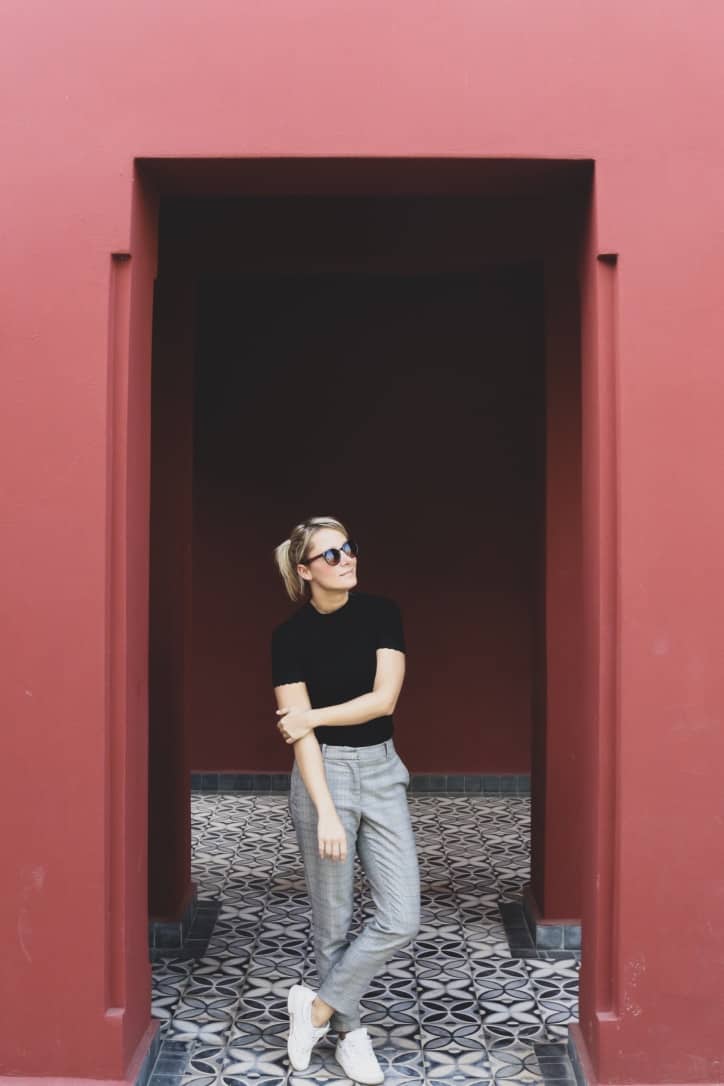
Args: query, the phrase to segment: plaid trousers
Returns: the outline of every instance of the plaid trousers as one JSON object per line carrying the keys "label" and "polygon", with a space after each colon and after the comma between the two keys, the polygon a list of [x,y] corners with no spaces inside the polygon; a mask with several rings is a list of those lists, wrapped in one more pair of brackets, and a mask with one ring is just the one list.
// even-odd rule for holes
{"label": "plaid trousers", "polygon": [[[345,861],[325,859],[319,857],[317,833],[317,813],[295,761],[291,776],[289,808],[301,852],[312,911],[313,940],[320,985],[317,995],[335,1009],[329,1026],[338,1031],[349,1031],[360,1027],[360,1001],[370,982],[393,953],[413,941],[420,926],[420,880],[417,853],[407,800],[408,773],[391,740],[365,747],[321,745],[326,779],[338,815],[345,829],[348,850]],[[354,856],[358,856],[373,899],[375,912],[355,939],[347,940],[353,914]]]}

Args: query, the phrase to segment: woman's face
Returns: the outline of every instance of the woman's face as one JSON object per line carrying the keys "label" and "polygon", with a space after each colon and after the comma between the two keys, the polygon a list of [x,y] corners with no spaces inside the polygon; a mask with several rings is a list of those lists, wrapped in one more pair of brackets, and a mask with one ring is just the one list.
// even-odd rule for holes
{"label": "woman's face", "polygon": [[347,539],[338,529],[323,528],[317,530],[311,540],[306,552],[308,556],[321,555],[308,565],[300,566],[301,575],[312,584],[317,584],[321,588],[328,590],[344,590],[354,587],[357,582],[357,558],[342,552],[340,562],[336,566],[329,565],[320,553],[331,547],[340,548]]}

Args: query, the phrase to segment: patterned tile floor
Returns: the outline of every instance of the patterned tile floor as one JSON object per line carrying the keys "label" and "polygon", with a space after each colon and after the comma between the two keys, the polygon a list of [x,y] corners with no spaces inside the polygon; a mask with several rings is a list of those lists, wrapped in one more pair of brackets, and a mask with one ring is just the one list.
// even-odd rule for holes
{"label": "patterned tile floor", "polygon": [[[409,795],[421,869],[423,925],[415,942],[394,956],[363,999],[363,1014],[388,1086],[540,1083],[573,1079],[566,1055],[567,1025],[577,1019],[578,952],[510,951],[498,903],[518,900],[529,875],[530,800],[524,796]],[[285,794],[192,793],[192,874],[209,920],[210,936],[185,952],[153,951],[153,1015],[161,1020],[163,1044],[148,1085],[298,1086],[302,1083],[349,1086],[333,1056],[335,1039],[330,1033],[314,1050],[309,1069],[301,1074],[290,1069],[286,1052],[288,988],[299,981],[317,986],[304,877]],[[352,931],[358,930],[372,906],[357,862],[357,903]]]}

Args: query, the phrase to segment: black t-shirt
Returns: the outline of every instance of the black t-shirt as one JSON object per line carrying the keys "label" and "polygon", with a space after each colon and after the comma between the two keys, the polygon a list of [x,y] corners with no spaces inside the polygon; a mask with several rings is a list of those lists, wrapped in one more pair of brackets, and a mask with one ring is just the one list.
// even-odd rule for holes
{"label": "black t-shirt", "polygon": [[[388,598],[352,590],[345,605],[332,612],[321,615],[309,601],[273,630],[271,647],[273,686],[305,681],[313,709],[339,704],[372,691],[376,672],[376,648],[390,648],[405,651],[401,614],[398,605]],[[314,732],[320,744],[358,746],[368,746],[392,738],[394,717],[387,715],[356,725],[317,727]]]}

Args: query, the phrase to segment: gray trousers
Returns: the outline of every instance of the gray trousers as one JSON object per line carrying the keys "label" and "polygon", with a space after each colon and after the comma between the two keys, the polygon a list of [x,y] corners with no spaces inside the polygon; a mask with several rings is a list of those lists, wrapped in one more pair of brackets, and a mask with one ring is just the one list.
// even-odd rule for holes
{"label": "gray trousers", "polygon": [[[317,831],[317,814],[295,761],[291,776],[289,810],[299,843],[312,910],[313,941],[320,984],[317,995],[336,1010],[329,1024],[335,1031],[349,1031],[360,1027],[360,1000],[372,980],[395,950],[409,944],[418,933],[420,922],[420,882],[417,853],[406,795],[410,777],[391,740],[365,747],[321,745],[326,778],[335,807],[346,833],[348,850],[346,861],[319,858]],[[369,885],[375,912],[358,936],[348,941],[353,912],[355,853],[358,857]]]}

